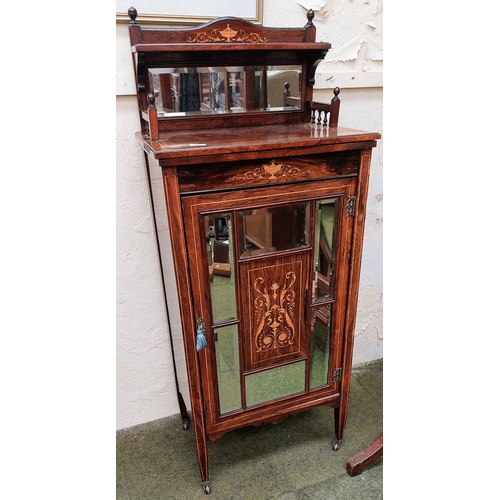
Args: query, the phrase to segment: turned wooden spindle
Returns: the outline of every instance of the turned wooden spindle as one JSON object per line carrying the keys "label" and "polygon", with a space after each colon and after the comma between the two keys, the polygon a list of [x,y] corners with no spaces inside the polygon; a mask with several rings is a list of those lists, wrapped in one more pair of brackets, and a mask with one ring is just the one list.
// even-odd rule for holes
{"label": "turned wooden spindle", "polygon": [[148,108],[156,108],[155,99],[155,97],[153,93],[149,93],[147,96],[148,103]]}
{"label": "turned wooden spindle", "polygon": [[153,93],[149,93],[147,96],[148,104],[148,110],[147,108],[148,113],[149,133],[151,140],[159,140],[159,128],[157,110],[155,102],[155,97]]}
{"label": "turned wooden spindle", "polygon": [[330,120],[329,124],[330,128],[334,128],[338,127],[339,114],[340,108],[340,100],[339,95],[340,91],[339,87],[336,87],[333,92],[334,92],[334,96],[332,99],[331,103]]}
{"label": "turned wooden spindle", "polygon": [[288,106],[287,99],[291,94],[289,88],[290,90],[290,84],[289,82],[285,82],[284,86],[283,103],[284,107],[286,107]]}
{"label": "turned wooden spindle", "polygon": [[329,126],[330,128],[334,128],[338,127],[339,114],[340,108],[340,100],[339,96],[340,90],[338,86],[333,90],[334,96],[329,104],[317,102],[311,102],[311,123],[319,125]]}

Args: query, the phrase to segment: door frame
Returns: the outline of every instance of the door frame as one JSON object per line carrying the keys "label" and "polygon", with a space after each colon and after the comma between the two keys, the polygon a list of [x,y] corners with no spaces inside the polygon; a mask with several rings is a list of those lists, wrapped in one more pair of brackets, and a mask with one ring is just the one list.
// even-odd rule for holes
{"label": "door frame", "polygon": [[[350,258],[353,228],[353,217],[345,217],[347,198],[356,195],[357,181],[355,177],[322,180],[286,185],[258,187],[240,190],[181,195],[183,211],[190,280],[193,299],[192,310],[194,322],[200,317],[205,319],[207,347],[197,353],[200,370],[203,404],[206,414],[205,426],[209,441],[214,441],[227,431],[257,422],[278,421],[290,413],[321,404],[337,407],[339,403],[339,383],[331,381],[334,367],[341,367],[344,347],[345,313],[349,280],[348,264]],[[267,206],[276,206],[294,202],[311,201],[336,197],[339,201],[339,229],[337,235],[337,252],[335,270],[334,311],[332,317],[334,324],[333,340],[330,345],[329,385],[321,388],[220,416],[217,382],[217,372],[212,322],[208,268],[202,216],[207,214],[222,213]],[[311,299],[309,294],[307,307],[310,311]],[[271,404],[273,408],[271,417],[268,409]],[[240,374],[243,368],[240,358]],[[315,263],[311,260],[311,268]]]}

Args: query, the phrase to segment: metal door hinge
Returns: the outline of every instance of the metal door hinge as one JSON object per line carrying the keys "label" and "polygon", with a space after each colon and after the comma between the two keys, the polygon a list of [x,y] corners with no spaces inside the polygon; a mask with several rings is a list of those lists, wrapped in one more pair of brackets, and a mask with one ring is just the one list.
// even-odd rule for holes
{"label": "metal door hinge", "polygon": [[333,377],[332,377],[334,382],[339,382],[341,381],[342,369],[343,368],[336,368],[333,373]]}
{"label": "metal door hinge", "polygon": [[348,196],[347,198],[346,211],[346,217],[352,216],[356,215],[355,214],[356,196]]}

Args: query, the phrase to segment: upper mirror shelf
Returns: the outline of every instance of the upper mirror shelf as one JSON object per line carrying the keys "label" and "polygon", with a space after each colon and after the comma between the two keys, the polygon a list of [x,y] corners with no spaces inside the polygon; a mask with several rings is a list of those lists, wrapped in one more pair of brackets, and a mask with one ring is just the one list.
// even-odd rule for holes
{"label": "upper mirror shelf", "polygon": [[259,26],[242,19],[231,17],[218,18],[197,27],[142,27],[136,22],[137,12],[132,6],[129,10],[129,31],[135,70],[143,133],[156,136],[163,131],[301,122],[310,120],[315,70],[331,46],[325,42],[316,42],[316,29],[312,22],[314,14],[311,9],[307,15],[307,23],[302,28],[280,28]]}

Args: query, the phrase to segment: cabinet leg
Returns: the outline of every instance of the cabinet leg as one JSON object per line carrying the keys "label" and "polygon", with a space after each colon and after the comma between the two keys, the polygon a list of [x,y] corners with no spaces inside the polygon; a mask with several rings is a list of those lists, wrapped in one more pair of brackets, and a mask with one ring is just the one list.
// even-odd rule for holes
{"label": "cabinet leg", "polygon": [[184,430],[188,430],[190,426],[190,421],[186,406],[181,393],[178,390],[177,394],[178,398],[178,402],[181,414],[182,423],[183,427]]}
{"label": "cabinet leg", "polygon": [[334,409],[334,420],[335,436],[332,448],[335,452],[339,449],[342,442],[346,418],[345,412],[342,411],[342,406]]}
{"label": "cabinet leg", "polygon": [[195,407],[192,421],[193,425],[193,430],[195,441],[196,450],[199,468],[201,477],[202,487],[205,493],[209,494],[211,491],[209,476],[208,461],[208,446],[207,437],[202,423],[200,418],[196,418],[198,414]]}

